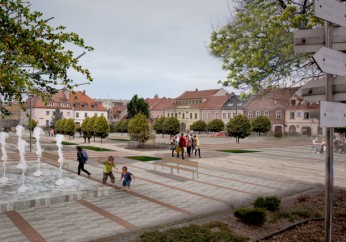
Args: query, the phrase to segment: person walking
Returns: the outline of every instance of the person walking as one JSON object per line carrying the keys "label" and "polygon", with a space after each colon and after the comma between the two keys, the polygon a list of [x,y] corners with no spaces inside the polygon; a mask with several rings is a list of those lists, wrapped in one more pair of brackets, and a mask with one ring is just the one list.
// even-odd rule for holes
{"label": "person walking", "polygon": [[170,135],[170,141],[169,139],[170,148],[171,152],[172,150],[172,157],[174,157],[174,151],[176,147],[175,146],[175,139],[176,137],[172,135]]}
{"label": "person walking", "polygon": [[177,154],[177,156],[175,157],[179,158],[180,150],[181,152],[180,143],[179,144],[180,137],[178,136],[174,136],[176,137],[175,140],[175,150]]}
{"label": "person walking", "polygon": [[79,162],[78,169],[78,174],[79,176],[82,170],[83,172],[87,173],[88,176],[90,179],[91,173],[84,168],[84,167],[86,160],[84,157],[83,153],[81,152],[85,152],[84,151],[81,146],[78,146],[76,147],[77,151],[77,161]]}
{"label": "person walking", "polygon": [[192,141],[192,137],[190,137],[190,135],[186,135],[187,148],[187,152],[189,159],[191,156]]}
{"label": "person walking", "polygon": [[186,138],[184,134],[185,133],[181,133],[181,138],[180,136],[179,142],[181,150],[182,157],[183,161],[185,158],[186,146],[187,148]]}
{"label": "person walking", "polygon": [[198,150],[199,158],[201,158],[200,148],[200,144],[199,140],[195,134],[194,136],[195,150],[195,158],[197,156],[197,152]]}

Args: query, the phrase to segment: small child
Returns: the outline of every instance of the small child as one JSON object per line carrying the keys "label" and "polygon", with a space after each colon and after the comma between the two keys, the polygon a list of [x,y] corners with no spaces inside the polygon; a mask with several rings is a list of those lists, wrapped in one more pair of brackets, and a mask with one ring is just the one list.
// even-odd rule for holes
{"label": "small child", "polygon": [[114,159],[114,157],[113,156],[109,156],[108,159],[109,160],[104,162],[98,161],[104,165],[103,173],[103,177],[102,181],[105,185],[109,175],[111,182],[111,183],[115,184],[115,178],[113,174],[112,170],[114,167],[117,171],[119,169],[115,168]]}
{"label": "small child", "polygon": [[123,166],[121,175],[120,182],[123,178],[122,186],[123,186],[121,190],[126,190],[126,186],[128,191],[132,190],[130,188],[130,184],[133,178],[134,180],[135,178],[132,173],[131,173],[127,171],[127,167],[125,166]]}

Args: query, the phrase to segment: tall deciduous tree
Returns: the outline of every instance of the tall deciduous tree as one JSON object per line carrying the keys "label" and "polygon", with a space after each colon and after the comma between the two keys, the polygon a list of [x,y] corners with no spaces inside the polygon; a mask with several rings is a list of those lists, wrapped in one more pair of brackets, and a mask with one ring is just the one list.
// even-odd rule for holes
{"label": "tall deciduous tree", "polygon": [[131,118],[140,113],[144,115],[148,118],[150,117],[150,112],[148,104],[147,104],[143,98],[138,98],[138,95],[134,95],[133,97],[127,105],[128,117],[129,118]]}
{"label": "tall deciduous tree", "polygon": [[63,118],[63,112],[59,110],[61,109],[57,108],[53,111],[53,116],[52,114],[50,125],[53,127],[55,127],[55,125],[58,120]]}
{"label": "tall deciduous tree", "polygon": [[168,117],[170,118],[166,118],[163,123],[163,130],[165,134],[174,135],[178,134],[180,131],[180,124],[178,119],[174,117]]}
{"label": "tall deciduous tree", "polygon": [[167,117],[161,117],[157,119],[156,118],[155,124],[154,122],[153,128],[156,132],[156,133],[160,134],[159,133],[163,134],[161,135],[164,136],[163,124],[166,118]]}
{"label": "tall deciduous tree", "polygon": [[69,136],[69,139],[71,135],[72,136],[74,137],[76,130],[75,124],[73,119],[71,118],[69,119],[65,119],[64,125],[63,128],[64,129],[63,133]]}
{"label": "tall deciduous tree", "polygon": [[83,137],[86,144],[86,141],[87,139],[89,144],[90,142],[90,140],[93,135],[93,128],[90,124],[90,117],[86,117],[83,121],[83,122],[81,126]]}
{"label": "tall deciduous tree", "polygon": [[95,126],[95,136],[99,137],[101,138],[101,142],[102,144],[102,139],[108,137],[109,131],[109,125],[106,119],[106,118],[101,116],[96,119]]}
{"label": "tall deciduous tree", "polygon": [[227,125],[228,136],[235,137],[237,141],[237,144],[239,144],[239,139],[243,139],[250,135],[251,135],[252,129],[250,121],[248,118],[242,115],[238,115],[232,119],[230,119]]}
{"label": "tall deciduous tree", "polygon": [[259,137],[261,133],[265,133],[269,131],[271,128],[271,123],[269,118],[264,116],[259,116],[251,120],[252,128],[254,132],[258,132]]}
{"label": "tall deciduous tree", "polygon": [[138,143],[140,149],[140,144],[146,142],[150,137],[150,129],[149,122],[146,116],[142,114],[138,114],[130,120],[128,126],[128,130],[131,140],[139,142]]}
{"label": "tall deciduous tree", "polygon": [[313,0],[299,0],[295,1],[285,0],[242,0],[235,8],[235,12],[232,20],[224,26],[216,30],[212,33],[209,48],[212,55],[223,60],[222,68],[229,72],[228,76],[226,80],[220,81],[223,85],[245,90],[250,89],[255,92],[266,86],[282,84],[281,81],[286,82],[294,82],[314,76],[323,75],[308,55],[300,55],[294,54],[293,47],[293,30],[298,29],[303,29],[315,27],[320,25],[319,20],[312,15]]}
{"label": "tall deciduous tree", "polygon": [[210,121],[207,126],[208,131],[215,132],[219,132],[224,130],[225,126],[224,122],[222,120],[218,119],[213,119],[215,120]]}
{"label": "tall deciduous tree", "polygon": [[92,134],[92,135],[94,138],[94,143],[95,141],[95,137],[96,139],[95,133],[95,129],[96,121],[97,117],[96,116],[92,116],[94,117],[91,117],[88,123],[88,126],[90,134]]}
{"label": "tall deciduous tree", "polygon": [[195,121],[191,126],[191,128],[193,131],[202,132],[206,131],[207,127],[207,123],[206,122],[202,120],[197,120],[199,121]]}
{"label": "tall deciduous tree", "polygon": [[[76,46],[91,52],[93,48],[85,45],[84,40],[75,33],[65,32],[65,26],[52,27],[40,12],[30,10],[30,3],[25,1],[17,0],[2,0],[0,7],[0,80],[0,93],[5,101],[19,100],[21,104],[27,91],[46,100],[52,94],[57,92],[56,85],[62,86],[70,90],[76,85],[69,74],[69,70],[73,70],[85,75],[88,81],[92,81],[92,78],[88,70],[83,68],[74,54],[67,46]],[[29,66],[30,70],[24,69]]]}

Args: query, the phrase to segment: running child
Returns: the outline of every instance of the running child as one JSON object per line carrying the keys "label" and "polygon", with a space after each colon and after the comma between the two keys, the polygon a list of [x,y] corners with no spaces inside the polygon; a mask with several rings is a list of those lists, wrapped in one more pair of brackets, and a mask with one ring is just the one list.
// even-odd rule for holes
{"label": "running child", "polygon": [[103,173],[103,177],[102,181],[105,185],[109,176],[111,180],[111,183],[115,184],[115,178],[113,173],[112,170],[114,167],[117,171],[118,169],[115,167],[114,158],[113,156],[109,156],[108,159],[108,161],[103,162],[99,161],[100,163],[104,165]]}
{"label": "running child", "polygon": [[135,178],[132,173],[127,171],[127,167],[125,166],[123,166],[121,175],[120,182],[123,178],[122,186],[123,186],[121,190],[125,191],[127,186],[127,190],[130,191],[131,191],[130,186],[130,184],[133,178],[134,180]]}

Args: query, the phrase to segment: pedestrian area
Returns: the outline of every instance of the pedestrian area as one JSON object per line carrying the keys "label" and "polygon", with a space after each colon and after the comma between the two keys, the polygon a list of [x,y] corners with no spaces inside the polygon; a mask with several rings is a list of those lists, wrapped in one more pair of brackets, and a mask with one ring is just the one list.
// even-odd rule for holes
{"label": "pedestrian area", "polygon": [[[125,158],[126,154],[116,155],[116,164],[119,169],[114,176],[119,180],[121,167],[126,165],[136,178],[131,184],[133,188],[131,192],[120,191],[121,182],[117,180],[109,195],[105,196],[82,199],[61,203],[3,212],[0,215],[0,241],[87,241],[112,236],[124,234],[142,229],[189,220],[222,212],[228,213],[233,209],[243,205],[249,205],[257,196],[276,196],[283,197],[293,195],[312,190],[324,184],[324,156],[310,153],[309,146],[293,146],[284,148],[276,147],[255,149],[262,151],[256,153],[234,154],[212,151],[204,154],[202,159],[191,159],[199,162],[199,176],[193,180],[190,172],[180,171],[171,175],[168,168],[155,172],[152,162],[140,162]],[[335,175],[336,184],[345,186],[345,156],[336,156]],[[101,183],[103,166],[91,158],[84,167],[92,173],[91,178],[94,182]],[[70,158],[68,169],[63,172],[76,172],[78,163]],[[170,155],[168,150],[167,154],[151,152],[147,155]]]}

